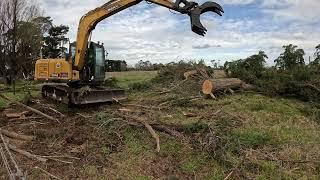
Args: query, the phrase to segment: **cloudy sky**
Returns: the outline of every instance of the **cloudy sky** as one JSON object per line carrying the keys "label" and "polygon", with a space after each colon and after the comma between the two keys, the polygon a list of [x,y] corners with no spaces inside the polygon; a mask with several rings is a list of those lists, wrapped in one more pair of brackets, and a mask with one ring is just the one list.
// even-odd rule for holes
{"label": "cloudy sky", "polygon": [[[223,62],[227,60],[234,60],[252,55],[260,50],[264,50],[269,56],[268,64],[272,64],[274,60],[281,52],[282,45],[293,43],[307,51],[306,60],[313,54],[316,45],[320,43],[320,0],[217,0],[216,2],[220,4],[224,7],[225,13],[223,17],[218,16],[213,13],[207,13],[203,15],[201,19],[208,31],[205,37],[200,36],[192,32],[190,28],[190,21],[188,15],[183,15],[171,13],[168,9],[155,5],[144,2],[123,11],[101,22],[93,32],[92,40],[103,42],[109,54],[109,59],[125,59],[132,65],[140,59],[164,63],[172,61],[196,59],[203,59],[209,62],[214,59]],[[68,37],[73,41],[75,40],[77,27],[79,20],[83,14],[105,3],[105,0],[41,0],[41,6],[45,10],[45,14],[52,17],[56,25],[64,24],[70,26],[70,31]],[[203,2],[207,0],[201,0],[197,2]]]}

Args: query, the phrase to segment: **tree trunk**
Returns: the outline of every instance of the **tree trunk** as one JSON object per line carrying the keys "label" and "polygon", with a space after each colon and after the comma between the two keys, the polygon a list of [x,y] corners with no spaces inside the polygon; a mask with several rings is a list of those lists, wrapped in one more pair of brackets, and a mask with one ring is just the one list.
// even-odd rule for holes
{"label": "tree trunk", "polygon": [[245,83],[239,79],[235,78],[225,78],[221,79],[209,79],[205,81],[204,82],[202,86],[202,92],[206,95],[214,94],[220,91],[231,90],[229,89],[234,90],[243,88]]}

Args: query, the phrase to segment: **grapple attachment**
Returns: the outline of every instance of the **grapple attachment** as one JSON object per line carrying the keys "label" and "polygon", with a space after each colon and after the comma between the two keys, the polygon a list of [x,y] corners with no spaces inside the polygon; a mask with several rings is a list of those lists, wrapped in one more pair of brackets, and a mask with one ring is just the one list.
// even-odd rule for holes
{"label": "grapple attachment", "polygon": [[175,5],[178,11],[184,14],[188,14],[190,16],[191,20],[191,27],[192,31],[202,36],[204,36],[205,35],[207,30],[202,24],[200,20],[201,13],[202,14],[210,11],[215,13],[221,16],[224,11],[222,7],[217,3],[209,1],[204,3],[203,4],[199,6],[198,3],[190,1],[190,2],[186,0],[177,0],[175,3]]}
{"label": "grapple attachment", "polygon": [[209,11],[215,12],[216,13],[221,16],[224,11],[220,5],[214,2],[206,2],[199,6],[196,7],[190,11],[191,25],[192,31],[202,36],[204,36],[205,35],[207,30],[202,24],[200,20],[200,15]]}

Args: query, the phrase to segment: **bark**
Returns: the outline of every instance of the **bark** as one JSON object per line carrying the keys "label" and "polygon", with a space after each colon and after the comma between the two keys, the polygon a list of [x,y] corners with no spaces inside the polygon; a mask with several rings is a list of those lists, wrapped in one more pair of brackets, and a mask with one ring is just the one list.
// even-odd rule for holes
{"label": "bark", "polygon": [[251,85],[245,83],[239,79],[235,78],[224,78],[222,79],[209,79],[205,80],[202,86],[202,92],[206,95],[212,95],[218,92],[227,92],[225,91],[233,92],[233,90],[239,90],[237,89],[247,90],[251,90],[255,88]]}

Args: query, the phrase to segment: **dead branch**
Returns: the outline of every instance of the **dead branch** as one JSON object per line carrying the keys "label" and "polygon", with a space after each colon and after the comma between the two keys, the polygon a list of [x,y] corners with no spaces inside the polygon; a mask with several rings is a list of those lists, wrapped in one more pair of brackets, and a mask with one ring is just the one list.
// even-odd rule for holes
{"label": "dead branch", "polygon": [[258,158],[258,160],[262,160],[269,161],[280,162],[278,161],[285,163],[294,163],[298,164],[311,163],[320,163],[320,161],[314,160],[296,160],[284,159],[280,159],[264,158]]}
{"label": "dead branch", "polygon": [[151,135],[155,138],[157,146],[156,151],[159,152],[160,152],[160,141],[159,136],[154,130],[151,125],[144,121],[142,121],[142,122],[146,128],[147,128]]}
{"label": "dead branch", "polygon": [[55,158],[49,156],[48,158],[47,156],[47,159],[55,161],[60,162],[67,164],[73,164],[73,162],[67,161],[62,160]]}
{"label": "dead branch", "polygon": [[47,158],[63,158],[70,159],[81,160],[81,158],[69,156],[42,156],[40,157]]}
{"label": "dead branch", "polygon": [[195,113],[187,112],[182,112],[184,116],[189,117],[189,118],[191,117],[195,117],[199,116]]}
{"label": "dead branch", "polygon": [[23,111],[25,112],[17,113],[5,113],[5,116],[8,118],[20,118],[24,117],[25,114],[29,112],[30,111]]}
{"label": "dead branch", "polygon": [[5,149],[11,160],[11,161],[14,165],[16,170],[15,176],[19,177],[23,179],[22,176],[23,178],[23,174],[22,169],[21,171],[17,163],[12,155],[12,154],[9,149],[8,145],[5,138],[4,137],[2,133],[0,133],[1,139],[4,145]]}
{"label": "dead branch", "polygon": [[65,117],[65,115],[57,110],[51,107],[45,107],[48,109],[54,112],[55,112],[55,113],[60,115],[60,117]]}
{"label": "dead branch", "polygon": [[152,125],[154,129],[155,129],[159,131],[164,132],[176,138],[180,139],[185,140],[185,138],[182,133],[179,132],[163,125]]}
{"label": "dead branch", "polygon": [[167,101],[163,102],[157,106],[159,107],[163,106],[175,101],[180,100],[187,100],[194,101],[202,98],[202,96],[194,96],[192,97],[186,97],[188,98],[185,97],[177,99]]}
{"label": "dead branch", "polygon": [[[148,131],[149,131],[152,136],[156,141],[157,148],[156,149],[157,152],[160,152],[160,141],[159,136],[155,131],[151,125],[144,120],[140,119],[141,118],[130,116],[132,117],[129,117],[130,118],[144,125]],[[134,124],[127,122],[129,125],[139,126],[139,124]],[[129,118],[127,117],[128,116],[123,115],[119,115],[125,118]]]}
{"label": "dead branch", "polygon": [[37,166],[33,167],[36,169],[38,169],[47,175],[55,179],[62,180],[62,179],[56,176],[41,168]]}
{"label": "dead branch", "polygon": [[41,111],[38,110],[23,104],[19,102],[14,102],[14,103],[27,109],[46,118],[57,122],[60,124],[60,121],[57,119],[53,117],[41,112]]}
{"label": "dead branch", "polygon": [[319,94],[320,94],[320,89],[315,86],[311,84],[304,84],[300,86],[304,87],[309,88],[315,91]]}
{"label": "dead branch", "polygon": [[12,138],[22,140],[31,141],[36,137],[32,136],[29,136],[17,134],[18,133],[8,131],[0,128],[0,133],[1,133],[7,136]]}
{"label": "dead branch", "polygon": [[121,108],[119,109],[118,110],[118,111],[123,112],[129,113],[136,112],[131,109],[125,108]]}
{"label": "dead branch", "polygon": [[224,179],[224,180],[228,180],[232,175],[234,172],[235,171],[231,171]]}
{"label": "dead branch", "polygon": [[10,180],[15,180],[14,174],[13,174],[10,166],[8,162],[7,157],[6,157],[2,147],[0,144],[0,152],[3,163],[4,164],[8,174]]}
{"label": "dead branch", "polygon": [[19,149],[16,147],[12,145],[8,144],[8,147],[12,150],[31,159],[35,159],[42,162],[46,162],[48,159],[42,157],[37,155],[32,154],[29,152]]}
{"label": "dead branch", "polygon": [[41,111],[38,110],[28,106],[17,101],[14,101],[10,99],[6,96],[4,94],[0,94],[0,98],[1,97],[11,102],[12,103],[16,104],[35,113],[47,118],[51,120],[56,121],[59,123],[61,122],[57,119],[53,117],[41,112]]}
{"label": "dead branch", "polygon": [[170,90],[163,91],[159,93],[160,95],[168,93],[174,90],[178,87],[180,86],[188,80],[187,77],[186,79],[182,81],[175,86],[169,89]]}
{"label": "dead branch", "polygon": [[126,106],[130,106],[142,108],[146,109],[150,109],[161,110],[161,108],[160,107],[152,106],[146,106],[134,104],[121,104],[119,105]]}
{"label": "dead branch", "polygon": [[18,118],[10,119],[10,122],[22,120],[30,120],[41,119],[41,117],[24,117],[22,118]]}
{"label": "dead branch", "polygon": [[80,113],[75,113],[78,115],[86,119],[92,118],[92,116],[86,116]]}

